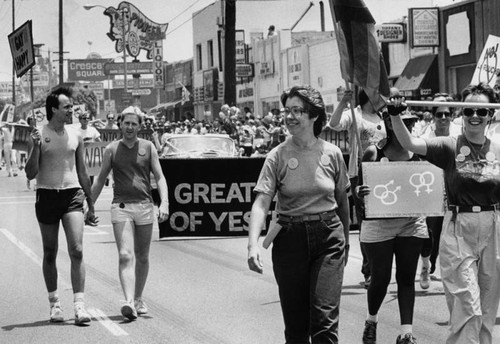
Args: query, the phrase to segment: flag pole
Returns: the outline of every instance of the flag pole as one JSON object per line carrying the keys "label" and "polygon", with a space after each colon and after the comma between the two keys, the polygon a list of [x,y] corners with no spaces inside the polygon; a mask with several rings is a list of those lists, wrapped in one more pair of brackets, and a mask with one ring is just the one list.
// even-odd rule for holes
{"label": "flag pole", "polygon": [[[360,136],[356,117],[354,111],[354,102],[352,96],[350,102],[350,107],[352,119],[352,124],[356,128],[355,133],[355,140],[352,140],[352,143],[356,142],[358,151],[358,158],[360,162],[362,158],[363,153]],[[335,13],[332,2],[330,2],[330,9],[333,21],[333,25],[335,33],[338,51],[340,57],[340,48],[339,44],[340,44],[338,28],[338,24],[336,18]],[[350,84],[345,80],[346,91],[351,91]],[[358,163],[356,163],[356,170],[358,173]]]}
{"label": "flag pole", "polygon": [[[455,107],[462,108],[466,107],[477,108],[491,108],[500,109],[500,103],[487,103],[465,102],[454,102],[432,101],[423,101],[409,100],[405,100],[405,103],[409,106],[417,106],[424,107],[422,106],[439,107]],[[390,105],[390,103],[387,104]]]}

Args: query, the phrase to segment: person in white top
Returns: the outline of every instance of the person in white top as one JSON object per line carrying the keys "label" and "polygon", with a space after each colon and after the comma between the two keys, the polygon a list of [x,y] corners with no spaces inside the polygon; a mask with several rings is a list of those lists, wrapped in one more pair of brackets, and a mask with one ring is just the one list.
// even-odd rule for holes
{"label": "person in white top", "polygon": [[85,266],[83,260],[83,236],[84,222],[83,205],[86,198],[88,205],[88,216],[93,221],[97,221],[94,214],[94,206],[92,201],[90,181],[84,161],[84,146],[83,139],[79,131],[72,126],[65,126],[72,120],[73,112],[72,91],[67,88],[59,88],[49,94],[46,100],[46,111],[48,123],[40,128],[33,127],[28,144],[29,155],[25,170],[28,179],[37,178],[37,190],[35,207],[37,219],[39,223],[43,245],[43,273],[50,303],[50,320],[54,322],[64,322],[63,314],[57,291],[57,272],[56,261],[58,249],[59,225],[61,221],[65,232],[69,256],[71,261],[71,280],[74,296],[75,323],[79,325],[90,322],[91,318],[84,305]]}
{"label": "person in white top", "polygon": [[79,120],[80,124],[79,129],[82,135],[84,143],[96,142],[100,142],[101,141],[99,132],[95,127],[91,126],[89,126],[90,115],[88,112],[84,112],[79,114]]}

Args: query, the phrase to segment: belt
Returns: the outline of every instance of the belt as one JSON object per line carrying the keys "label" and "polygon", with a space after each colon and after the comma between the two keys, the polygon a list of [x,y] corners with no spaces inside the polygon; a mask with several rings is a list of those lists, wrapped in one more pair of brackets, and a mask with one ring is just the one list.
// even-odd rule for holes
{"label": "belt", "polygon": [[447,208],[454,213],[456,213],[471,212],[476,213],[484,211],[491,211],[500,210],[500,204],[493,204],[495,205],[483,206],[463,206],[451,205]]}
{"label": "belt", "polygon": [[329,220],[333,218],[336,214],[334,210],[326,212],[317,214],[313,214],[298,216],[293,216],[279,215],[279,221],[282,221],[292,223],[308,222],[315,221]]}

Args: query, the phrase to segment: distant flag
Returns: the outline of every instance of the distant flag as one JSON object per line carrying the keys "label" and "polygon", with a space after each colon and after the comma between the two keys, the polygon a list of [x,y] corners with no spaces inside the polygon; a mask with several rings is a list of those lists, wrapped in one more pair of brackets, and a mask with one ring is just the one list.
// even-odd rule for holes
{"label": "distant flag", "polygon": [[347,81],[364,89],[375,109],[380,109],[385,105],[385,101],[379,95],[389,97],[389,85],[384,60],[379,48],[374,25],[375,21],[363,0],[329,0],[332,17],[339,25],[333,25],[338,28],[338,44],[340,53],[342,78]]}
{"label": "distant flag", "polygon": [[190,99],[191,94],[185,86],[185,85],[178,81],[178,82],[182,87],[181,105],[184,105],[184,103],[188,102]]}

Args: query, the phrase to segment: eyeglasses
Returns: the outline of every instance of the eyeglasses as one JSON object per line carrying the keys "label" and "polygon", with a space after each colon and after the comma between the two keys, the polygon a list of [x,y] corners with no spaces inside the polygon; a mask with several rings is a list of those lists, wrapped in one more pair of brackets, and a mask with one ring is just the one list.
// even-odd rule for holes
{"label": "eyeglasses", "polygon": [[108,120],[114,120],[114,117],[107,117]]}
{"label": "eyeglasses", "polygon": [[490,109],[482,108],[476,109],[468,108],[464,108],[462,111],[463,115],[467,117],[470,117],[476,114],[481,117],[485,117],[489,115],[490,113]]}
{"label": "eyeglasses", "polygon": [[81,120],[89,120],[89,117],[80,117]]}
{"label": "eyeglasses", "polygon": [[436,112],[434,116],[436,117],[434,118],[446,118],[451,117],[451,113],[446,111],[442,111],[444,112]]}
{"label": "eyeglasses", "polygon": [[282,108],[281,111],[282,112],[286,115],[293,114],[294,117],[301,117],[305,110],[304,108],[296,106],[294,106],[290,108]]}

